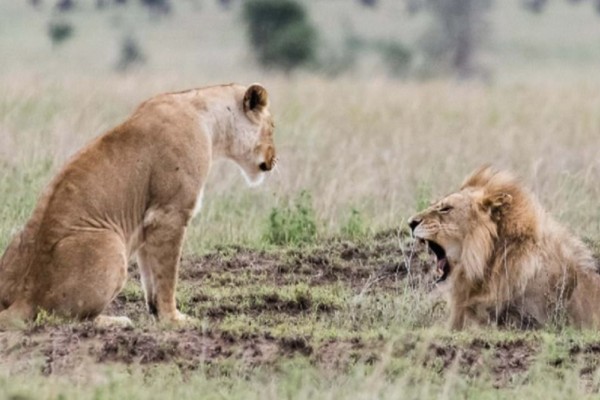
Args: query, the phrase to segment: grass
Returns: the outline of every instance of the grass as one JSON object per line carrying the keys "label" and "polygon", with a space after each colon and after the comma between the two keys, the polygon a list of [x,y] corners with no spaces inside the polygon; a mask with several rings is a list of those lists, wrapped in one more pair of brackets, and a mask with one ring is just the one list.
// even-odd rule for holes
{"label": "grass", "polygon": [[[445,327],[445,307],[434,307],[426,276],[431,263],[420,255],[407,255],[412,251],[397,233],[382,233],[350,241],[338,238],[300,247],[273,247],[265,251],[237,246],[215,250],[183,265],[178,293],[179,307],[197,318],[195,326],[177,330],[159,325],[147,317],[138,281],[132,278],[109,312],[131,316],[136,326],[133,330],[104,330],[43,314],[23,333],[0,335],[0,398],[48,399],[93,398],[197,398],[199,392],[205,398],[329,399],[346,398],[540,398],[594,398],[600,388],[600,373],[597,357],[600,346],[600,333],[592,331],[577,331],[563,326],[528,332],[487,328],[451,333]],[[405,260],[393,270],[377,268],[390,260]]]}
{"label": "grass", "polygon": [[[568,397],[595,398],[591,392],[597,390],[600,375],[583,372],[585,379],[581,380],[580,373],[596,363],[594,357],[573,351],[577,348],[585,348],[587,342],[597,343],[598,335],[588,336],[568,332],[559,337],[543,333],[498,333],[455,335],[439,332],[417,332],[406,333],[389,341],[380,352],[374,352],[371,361],[367,359],[341,373],[335,369],[319,369],[301,357],[282,360],[274,372],[271,367],[261,367],[249,370],[235,363],[225,362],[204,366],[197,370],[187,371],[171,365],[161,365],[142,371],[136,368],[104,367],[89,373],[96,382],[91,386],[85,383],[90,376],[78,383],[76,377],[69,378],[58,376],[31,378],[24,380],[22,376],[0,377],[0,395],[7,399],[22,398],[50,399],[63,398],[97,399],[123,397],[134,399],[157,398],[196,398],[200,392],[203,398],[277,399],[284,398],[307,399],[352,398],[356,399],[429,398],[483,398],[487,399],[532,398],[560,399]],[[512,344],[523,352],[505,364],[497,361],[506,356],[505,349]],[[510,364],[515,371],[502,370]]]}
{"label": "grass", "polygon": [[[22,334],[0,334],[0,400],[92,398],[320,399],[425,398],[531,399],[596,398],[600,387],[598,363],[599,334],[554,327],[534,332],[486,329],[455,333],[446,331],[444,305],[436,305],[426,273],[433,263],[401,234],[409,215],[457,187],[467,173],[485,161],[517,171],[552,213],[600,254],[600,134],[600,82],[597,78],[599,26],[589,4],[576,7],[557,1],[540,17],[520,12],[515,2],[497,2],[493,18],[494,40],[484,57],[495,70],[489,83],[423,82],[390,79],[378,61],[365,57],[351,73],[332,79],[306,72],[286,77],[256,69],[247,53],[237,13],[220,11],[213,2],[190,2],[173,18],[156,21],[129,9],[125,15],[91,14],[85,4],[73,14],[75,37],[54,50],[44,34],[52,10],[31,11],[24,2],[4,2],[0,7],[0,192],[0,248],[29,217],[39,193],[70,155],[90,139],[120,122],[143,100],[156,93],[220,82],[261,82],[268,88],[275,117],[279,167],[261,188],[249,189],[231,162],[216,163],[206,189],[205,207],[189,228],[177,297],[181,309],[199,319],[193,327],[176,331],[156,324],[146,313],[136,268],[110,311],[132,317],[135,330],[103,331],[43,314]],[[409,45],[416,42],[425,19],[406,17],[401,2],[383,1],[380,9],[365,11],[354,2],[343,9],[332,2],[307,2],[327,46],[343,41],[348,30],[370,42],[396,38]],[[113,72],[118,38],[129,29],[134,30],[150,60],[142,69],[125,75]]]}
{"label": "grass", "polygon": [[[271,92],[277,127],[276,136],[281,162],[279,170],[259,189],[246,188],[235,167],[226,162],[216,165],[208,182],[205,205],[200,216],[192,223],[186,246],[187,252],[198,252],[221,243],[259,243],[263,235],[265,224],[273,210],[283,211],[304,191],[310,194],[312,210],[322,235],[337,232],[348,223],[349,210],[358,209],[364,222],[373,231],[402,224],[411,213],[437,197],[458,187],[466,174],[482,163],[489,162],[515,170],[536,193],[551,212],[583,237],[600,237],[599,170],[595,149],[600,145],[597,133],[600,127],[595,111],[600,107],[599,88],[592,84],[509,85],[496,87],[468,86],[437,82],[428,83],[324,81],[318,78],[307,78],[300,81],[273,80],[267,84]],[[6,200],[0,237],[4,244],[11,232],[24,221],[42,188],[70,154],[94,135],[120,121],[141,98],[132,85],[129,92],[115,97],[110,91],[93,94],[94,104],[121,102],[122,110],[120,117],[90,118],[88,104],[77,104],[77,92],[54,101],[69,116],[48,118],[44,106],[30,106],[28,113],[9,111],[1,112],[4,176],[0,187]],[[6,110],[19,109],[36,98],[47,103],[47,87],[33,87],[23,80],[24,90],[10,89],[6,95],[11,104]],[[98,86],[93,82],[75,81],[77,88]],[[105,85],[121,86],[121,78],[114,78]],[[308,111],[303,116],[296,115],[296,108]]]}

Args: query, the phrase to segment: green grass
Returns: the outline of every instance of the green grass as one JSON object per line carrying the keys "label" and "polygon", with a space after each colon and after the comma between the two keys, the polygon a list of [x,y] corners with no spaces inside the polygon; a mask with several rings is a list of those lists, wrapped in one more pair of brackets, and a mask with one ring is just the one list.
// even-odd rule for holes
{"label": "green grass", "polygon": [[[444,330],[445,310],[433,307],[426,285],[400,279],[382,287],[375,272],[401,264],[408,245],[403,236],[375,234],[388,226],[394,233],[405,227],[408,216],[440,195],[458,187],[464,174],[479,162],[494,160],[518,170],[549,210],[581,236],[588,237],[596,252],[600,235],[597,154],[598,98],[594,89],[574,86],[537,86],[463,87],[451,84],[389,84],[394,90],[389,101],[380,100],[381,86],[361,82],[362,95],[354,96],[355,84],[342,80],[331,83],[307,78],[302,85],[277,81],[272,85],[277,107],[277,139],[283,168],[260,189],[248,189],[230,163],[217,164],[207,187],[205,208],[188,230],[185,258],[216,255],[184,269],[177,294],[181,310],[198,318],[196,335],[221,335],[243,346],[250,340],[267,340],[274,355],[266,362],[247,363],[234,355],[204,363],[176,360],[143,366],[121,362],[100,363],[83,348],[73,366],[45,377],[41,367],[53,352],[70,351],[70,342],[47,339],[62,329],[63,322],[45,314],[33,325],[33,340],[42,343],[35,354],[24,352],[29,338],[8,353],[0,377],[0,398],[196,398],[200,392],[208,398],[508,398],[593,398],[600,388],[594,348],[600,341],[597,332],[575,332],[550,329],[537,333],[499,332],[494,328],[454,335]],[[4,245],[29,216],[40,192],[71,151],[109,123],[118,121],[126,112],[108,117],[113,105],[98,109],[103,118],[86,119],[88,108],[77,104],[77,91],[55,98],[56,105],[27,105],[6,107],[0,121],[5,141],[0,182],[0,244]],[[126,337],[150,334],[168,349],[171,332],[147,316],[139,283],[131,279],[119,299],[138,327]],[[46,110],[72,108],[76,117],[52,117]],[[522,341],[528,345],[527,366],[519,367],[521,347],[511,348]],[[14,90],[8,94],[14,102],[30,103]],[[102,348],[109,339],[97,332],[95,346]],[[139,100],[135,91],[125,94],[125,103]],[[94,93],[94,98],[110,100],[112,93]],[[40,99],[45,91],[29,87]],[[468,106],[456,107],[456,95]],[[419,255],[414,268],[428,260]],[[242,251],[265,255],[255,259]],[[117,79],[109,84],[116,89],[122,82]],[[377,99],[365,104],[362,97]]]}
{"label": "green grass", "polygon": [[[358,357],[359,361],[345,370],[319,368],[301,357],[283,359],[274,366],[266,366],[250,369],[229,361],[206,365],[196,370],[187,370],[167,365],[144,369],[105,366],[79,375],[95,381],[91,386],[86,379],[55,376],[47,377],[31,375],[25,379],[21,376],[0,377],[0,395],[7,399],[25,398],[46,399],[162,398],[192,399],[201,394],[202,398],[277,399],[283,398],[306,399],[351,398],[355,399],[438,398],[477,398],[492,399],[531,398],[538,399],[595,398],[600,380],[598,373],[584,373],[585,380],[580,375],[598,362],[593,357],[573,350],[583,348],[589,343],[598,343],[598,334],[565,332],[560,335],[545,333],[483,333],[452,335],[438,331],[413,331],[390,340],[367,358],[349,353],[347,357]],[[523,349],[523,357],[517,356],[512,363],[504,364],[498,362],[498,358],[505,356],[504,348],[515,346]],[[453,360],[447,356],[456,351]],[[526,367],[520,370],[520,362]]]}
{"label": "green grass", "polygon": [[[474,328],[461,332],[449,332],[445,327],[446,314],[443,305],[434,308],[422,270],[430,262],[412,258],[413,278],[375,274],[377,266],[403,256],[392,257],[394,249],[410,251],[402,237],[390,232],[353,240],[337,239],[303,247],[259,249],[224,247],[183,265],[178,294],[179,308],[197,318],[196,326],[178,331],[155,323],[145,313],[140,286],[135,280],[130,281],[117,300],[119,313],[131,316],[137,328],[124,331],[98,331],[44,314],[23,334],[1,335],[0,398],[72,399],[77,398],[197,398],[200,392],[206,398],[280,399],[395,398],[534,398],[557,399],[568,397],[594,398],[600,388],[600,370],[597,358],[600,347],[600,333],[558,326],[527,332],[494,328]],[[109,362],[103,361],[101,350],[111,343],[119,345]],[[205,347],[195,347],[195,340],[207,340]],[[370,269],[373,276],[356,279]]]}

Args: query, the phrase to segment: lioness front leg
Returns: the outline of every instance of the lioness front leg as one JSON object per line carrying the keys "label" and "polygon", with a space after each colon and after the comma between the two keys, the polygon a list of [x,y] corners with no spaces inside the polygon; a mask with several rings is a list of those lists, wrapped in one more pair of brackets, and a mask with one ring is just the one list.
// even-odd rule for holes
{"label": "lioness front leg", "polygon": [[137,254],[137,260],[140,271],[140,278],[145,297],[145,301],[148,309],[148,312],[154,316],[158,316],[156,293],[156,285],[153,272],[150,267],[151,263],[148,259],[148,256],[142,247]]}
{"label": "lioness front leg", "polygon": [[189,213],[175,209],[159,209],[148,212],[144,222],[144,242],[138,252],[138,260],[142,272],[144,288],[149,311],[157,316],[160,320],[178,324],[190,318],[179,312],[176,307],[175,289],[178,275],[179,261],[186,228],[189,218]]}

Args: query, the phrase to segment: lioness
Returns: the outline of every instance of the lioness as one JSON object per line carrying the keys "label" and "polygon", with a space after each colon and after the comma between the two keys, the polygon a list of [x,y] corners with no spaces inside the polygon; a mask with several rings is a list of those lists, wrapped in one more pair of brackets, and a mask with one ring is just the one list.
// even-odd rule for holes
{"label": "lioness", "polygon": [[499,323],[520,321],[524,325],[536,327],[562,316],[577,327],[598,327],[600,323],[600,279],[591,253],[585,245],[549,216],[529,191],[511,174],[485,166],[477,170],[464,181],[460,190],[445,197],[424,211],[410,218],[409,224],[415,237],[425,241],[436,256],[440,279],[447,287],[450,312],[449,324],[452,329],[463,329],[467,323]]}
{"label": "lioness", "polygon": [[274,126],[268,107],[268,94],[258,83],[247,87],[231,84],[158,95],[144,102],[125,122],[97,138],[74,156],[51,182],[39,200],[30,219],[9,245],[0,261],[0,327],[12,327],[32,318],[42,309],[62,316],[95,320],[99,325],[131,324],[125,317],[109,317],[99,315],[122,289],[126,281],[128,259],[136,254],[148,310],[162,320],[175,324],[187,318],[176,309],[175,292],[180,256],[186,228],[191,218],[200,208],[203,190],[213,160],[223,157],[231,159],[241,168],[249,183],[258,184],[277,161],[272,137]]}

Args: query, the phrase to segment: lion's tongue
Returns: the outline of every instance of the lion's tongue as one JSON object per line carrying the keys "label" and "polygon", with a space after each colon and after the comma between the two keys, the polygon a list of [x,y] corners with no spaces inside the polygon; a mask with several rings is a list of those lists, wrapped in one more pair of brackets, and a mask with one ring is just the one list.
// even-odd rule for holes
{"label": "lion's tongue", "polygon": [[439,273],[444,274],[447,261],[447,259],[445,258],[443,258],[437,261],[437,268],[439,272]]}

